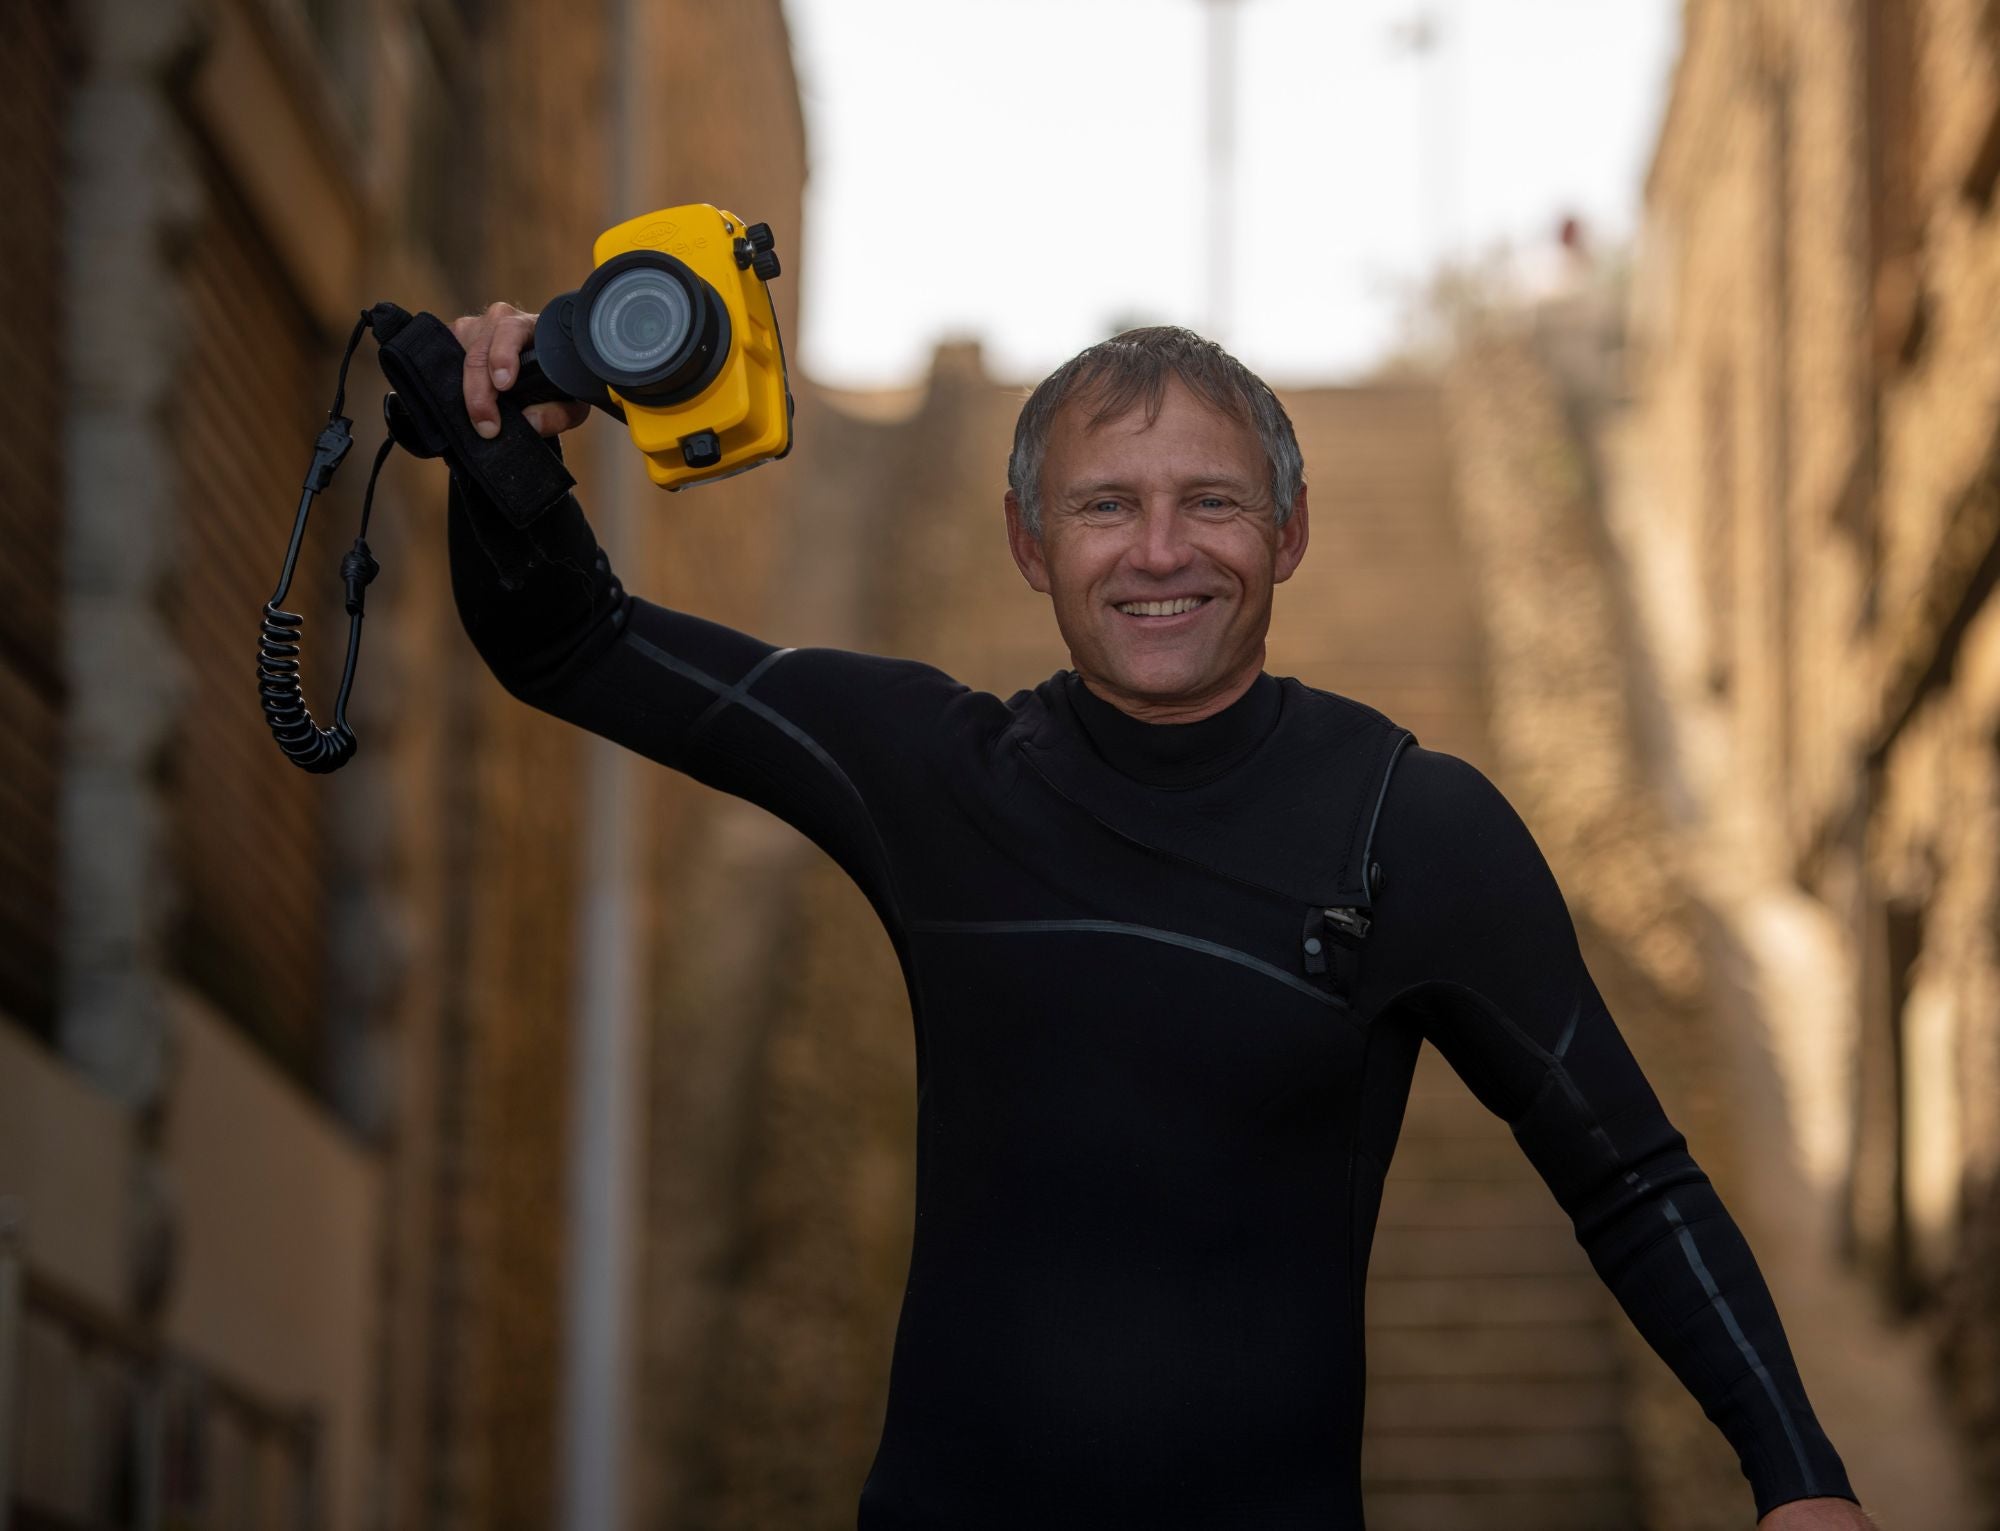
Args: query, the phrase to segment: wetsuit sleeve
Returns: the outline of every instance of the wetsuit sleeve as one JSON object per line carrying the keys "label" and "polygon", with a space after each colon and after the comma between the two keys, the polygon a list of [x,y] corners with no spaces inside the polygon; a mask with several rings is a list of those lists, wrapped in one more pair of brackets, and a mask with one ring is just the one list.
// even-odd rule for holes
{"label": "wetsuit sleeve", "polygon": [[454,600],[470,641],[501,685],[516,698],[777,814],[814,840],[847,869],[894,927],[893,896],[880,805],[893,802],[921,763],[926,718],[967,689],[931,666],[828,648],[783,649],[740,631],[636,597],[624,589],[573,494],[521,532],[510,525],[476,487],[453,474],[448,504],[448,542]]}
{"label": "wetsuit sleeve", "polygon": [[1505,1122],[1570,1219],[1591,1263],[1636,1326],[1734,1447],[1753,1491],[1758,1519],[1785,1501],[1822,1495],[1855,1499],[1840,1459],[1813,1415],[1770,1293],[1745,1239],[1644,1077],[1585,966],[1567,905],[1530,831],[1497,788],[1476,767],[1450,754],[1412,747],[1400,762],[1383,805],[1377,847],[1390,873],[1376,911],[1384,945],[1375,955],[1395,974],[1395,987],[1421,1018],[1424,1032],[1478,1099]]}

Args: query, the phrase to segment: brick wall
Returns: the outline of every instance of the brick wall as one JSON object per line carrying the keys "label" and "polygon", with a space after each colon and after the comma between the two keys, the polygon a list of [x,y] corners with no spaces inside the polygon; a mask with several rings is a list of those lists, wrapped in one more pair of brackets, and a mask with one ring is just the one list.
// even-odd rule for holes
{"label": "brick wall", "polygon": [[16,426],[0,456],[0,533],[11,553],[0,567],[0,717],[0,781],[9,829],[0,852],[0,1009],[46,1037],[55,1029],[57,952],[57,773],[65,702],[60,621],[63,468],[60,431],[65,379],[60,343],[66,294],[58,277],[63,216],[62,126],[72,62],[65,8],[51,0],[9,6],[0,20],[0,96],[7,104],[9,150],[0,180],[11,213],[0,228],[0,268],[14,292],[32,295],[8,325],[4,380],[5,414]]}
{"label": "brick wall", "polygon": [[1996,1017],[1996,733],[1994,582],[2000,561],[2000,217],[1991,204],[2000,162],[2000,67],[1989,7],[1977,0],[1867,0],[1842,8],[1691,0],[1668,115],[1647,186],[1645,252],[1637,311],[1646,507],[1625,529],[1663,666],[1678,788],[1717,894],[1804,912],[1822,946],[1795,974],[1800,993],[1832,981],[1833,1005],[1779,1007],[1770,1022],[1799,1158],[1840,1217],[1844,1252],[1874,1283],[1880,1304],[1930,1339],[1972,1440],[1984,1442],[1988,1492],[2000,1497],[2000,1397],[1990,1384],[2000,1346],[2000,1295],[1990,1279],[2000,1144],[2000,1021]]}

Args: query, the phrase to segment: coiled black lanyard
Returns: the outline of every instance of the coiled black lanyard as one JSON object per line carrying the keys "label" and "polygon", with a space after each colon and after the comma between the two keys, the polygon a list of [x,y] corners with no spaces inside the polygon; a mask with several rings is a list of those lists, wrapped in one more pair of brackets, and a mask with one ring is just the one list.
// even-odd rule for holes
{"label": "coiled black lanyard", "polygon": [[331,729],[318,726],[306,705],[301,688],[299,654],[303,615],[279,608],[292,580],[313,499],[328,486],[353,443],[352,422],[342,414],[348,367],[364,332],[372,326],[373,314],[364,310],[352,333],[341,361],[335,395],[304,481],[289,545],[276,591],[264,605],[259,648],[258,674],[261,703],[272,734],[286,757],[307,772],[322,774],[337,770],[355,756],[358,741],[346,717],[358,656],[366,588],[381,570],[365,539],[380,469],[396,442],[387,434],[376,453],[363,497],[359,534],[341,561],[340,572],[346,588],[345,607],[350,619],[346,658]]}
{"label": "coiled black lanyard", "polygon": [[[258,667],[260,697],[268,724],[286,758],[316,775],[339,769],[356,753],[356,738],[346,718],[358,653],[366,587],[380,571],[365,542],[377,479],[393,445],[421,461],[440,457],[495,509],[495,527],[475,532],[504,587],[514,588],[534,561],[536,549],[526,529],[568,496],[575,483],[553,442],[544,440],[522,412],[532,404],[574,400],[543,373],[531,347],[522,351],[515,386],[497,400],[501,428],[492,440],[478,436],[468,416],[461,390],[465,353],[452,330],[432,314],[408,312],[386,301],[362,312],[342,356],[334,397],[307,471],[280,582],[263,610]],[[300,684],[299,641],[304,618],[279,608],[292,580],[313,498],[327,487],[352,445],[352,422],[342,414],[348,369],[364,331],[377,340],[379,363],[393,390],[384,396],[386,437],[376,455],[362,503],[360,532],[339,565],[350,622],[346,661],[330,729],[317,724],[305,705]]]}

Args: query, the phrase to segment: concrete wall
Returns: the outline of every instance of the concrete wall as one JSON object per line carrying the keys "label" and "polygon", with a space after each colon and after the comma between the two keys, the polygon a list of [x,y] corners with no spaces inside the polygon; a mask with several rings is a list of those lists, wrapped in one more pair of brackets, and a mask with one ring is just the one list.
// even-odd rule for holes
{"label": "concrete wall", "polygon": [[11,1022],[0,1026],[0,1194],[13,1199],[29,1258],[52,1277],[99,1305],[115,1308],[125,1299],[128,1227],[112,1212],[124,1204],[134,1160],[131,1126],[124,1112]]}
{"label": "concrete wall", "polygon": [[311,1405],[323,1420],[328,1525],[343,1528],[367,1525],[373,1463],[374,1369],[382,1298],[375,1275],[383,1230],[382,1166],[315,1102],[279,1080],[241,1033],[195,994],[177,994],[174,1100],[161,1148],[163,1172],[178,1190],[176,1276],[161,1324],[164,1339],[270,1399]]}

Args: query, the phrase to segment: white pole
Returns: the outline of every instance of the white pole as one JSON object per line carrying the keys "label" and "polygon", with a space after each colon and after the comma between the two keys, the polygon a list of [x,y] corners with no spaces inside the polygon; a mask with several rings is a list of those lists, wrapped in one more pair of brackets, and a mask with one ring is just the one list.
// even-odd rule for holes
{"label": "white pole", "polygon": [[1208,225],[1206,326],[1208,338],[1226,346],[1232,321],[1233,259],[1235,236],[1234,181],[1236,94],[1236,0],[1207,0],[1207,169]]}
{"label": "white pole", "polygon": [[[636,849],[645,842],[629,752],[594,737],[587,744],[582,887],[574,939],[579,961],[575,987],[569,1129],[560,1524],[568,1531],[619,1531],[629,1514],[629,1439],[636,1345],[632,1293],[640,1246],[645,1038],[641,1015],[635,929]],[[614,0],[609,10],[616,52],[607,227],[640,211],[634,148],[645,131],[639,69],[645,0]],[[601,542],[638,565],[633,491],[638,466],[623,431],[600,420],[594,429],[600,451],[591,512]]]}
{"label": "white pole", "polygon": [[1431,262],[1433,275],[1441,273],[1456,253],[1458,129],[1458,99],[1461,89],[1454,36],[1456,21],[1447,0],[1434,0],[1391,29],[1393,45],[1415,56],[1422,71],[1424,190],[1426,209],[1426,258]]}

